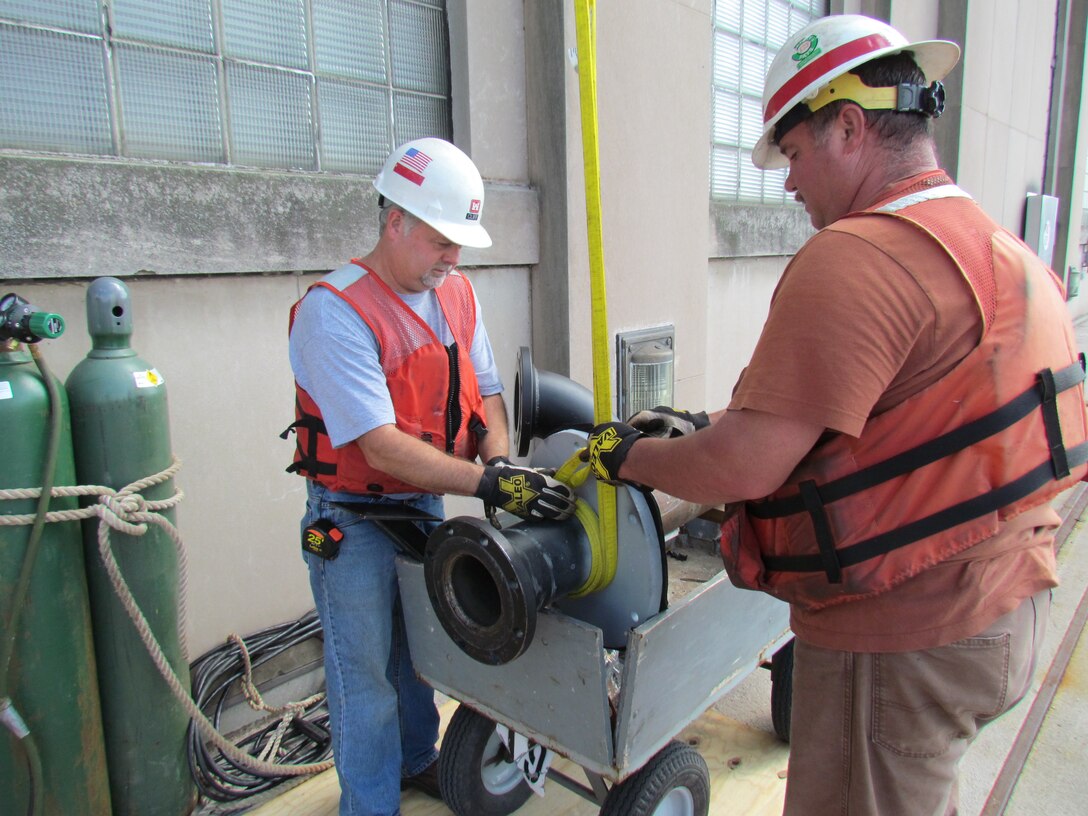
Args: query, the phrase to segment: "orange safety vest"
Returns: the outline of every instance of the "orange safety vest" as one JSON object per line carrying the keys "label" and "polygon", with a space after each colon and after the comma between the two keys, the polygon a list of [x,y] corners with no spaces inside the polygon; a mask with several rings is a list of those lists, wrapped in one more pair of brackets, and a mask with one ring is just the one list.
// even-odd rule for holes
{"label": "orange safety vest", "polygon": [[[430,327],[377,276],[353,258],[359,269],[357,275],[328,276],[312,286],[327,288],[348,303],[373,332],[378,342],[380,362],[392,399],[398,430],[450,454],[470,461],[476,457],[478,436],[486,433],[486,416],[470,354],[476,322],[475,300],[470,282],[456,270],[435,291],[455,342],[449,347],[444,346]],[[286,469],[311,478],[332,490],[361,494],[428,493],[371,466],[355,441],[334,449],[326,431],[320,408],[308,393],[296,382],[296,420],[281,436],[295,429],[297,440],[293,464]],[[301,304],[301,298],[291,309],[290,327]]]}
{"label": "orange safety vest", "polygon": [[734,584],[764,591],[803,608],[815,609],[879,594],[997,534],[998,523],[1043,503],[1084,476],[1088,459],[1088,430],[1083,393],[1084,359],[1079,357],[1059,280],[1025,245],[990,219],[964,192],[949,184],[909,195],[874,210],[853,214],[828,228],[851,234],[863,234],[873,218],[897,218],[912,224],[947,251],[971,286],[984,319],[981,343],[941,379],[883,413],[868,420],[858,439],[840,433],[813,449],[778,490],[766,499],[746,503],[742,511],[723,525],[722,555]]}

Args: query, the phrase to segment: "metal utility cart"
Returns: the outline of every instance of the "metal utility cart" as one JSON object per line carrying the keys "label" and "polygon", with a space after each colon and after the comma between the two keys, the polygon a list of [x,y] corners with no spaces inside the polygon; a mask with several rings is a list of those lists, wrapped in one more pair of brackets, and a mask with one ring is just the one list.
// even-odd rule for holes
{"label": "metal utility cart", "polygon": [[[588,785],[552,770],[549,778],[595,803],[609,816],[700,816],[708,811],[709,777],[705,762],[694,748],[673,738],[756,668],[772,663],[772,713],[778,735],[787,739],[792,667],[787,605],[768,596],[735,588],[721,571],[664,612],[659,594],[667,581],[661,528],[651,520],[650,498],[635,489],[619,490],[619,566],[611,586],[592,596],[558,599],[530,620],[526,647],[510,661],[491,666],[466,652],[464,639],[453,640],[436,611],[426,581],[427,564],[402,556],[397,565],[410,643],[417,672],[435,688],[461,703],[445,733],[440,762],[440,777],[445,803],[460,816],[504,816],[518,809],[533,793],[528,781],[542,762],[540,745],[582,767]],[[432,534],[426,550],[430,558],[441,535],[477,536],[481,553],[509,546],[502,533],[489,532],[484,521],[460,519]],[[553,467],[585,444],[585,433],[564,430],[547,437],[533,453],[533,466]],[[508,587],[488,584],[511,580],[482,555],[469,589],[484,603],[504,595]],[[501,626],[505,610],[484,614],[480,626]],[[520,749],[500,736],[499,725],[523,737]],[[592,501],[592,482],[579,489],[579,497]]]}

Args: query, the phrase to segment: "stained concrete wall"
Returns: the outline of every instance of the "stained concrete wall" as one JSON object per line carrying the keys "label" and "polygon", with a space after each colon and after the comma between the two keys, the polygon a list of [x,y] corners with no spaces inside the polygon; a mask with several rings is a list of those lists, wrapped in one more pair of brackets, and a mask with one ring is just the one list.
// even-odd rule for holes
{"label": "stained concrete wall", "polygon": [[[257,171],[155,162],[97,160],[10,152],[0,153],[0,293],[12,291],[67,318],[68,329],[61,338],[41,344],[55,373],[63,379],[90,348],[83,305],[88,281],[103,274],[123,278],[130,290],[134,320],[133,348],[167,378],[173,450],[183,463],[176,482],[186,495],[176,514],[189,555],[188,632],[193,657],[222,642],[231,631],[243,634],[297,617],[313,606],[299,549],[299,521],[304,503],[302,478],[284,473],[293,445],[277,437],[293,417],[293,389],[286,342],[288,309],[321,273],[367,251],[377,236],[376,197],[369,179],[347,175]],[[539,256],[539,200],[528,179],[523,24],[520,6],[496,0],[450,1],[456,140],[473,155],[487,183],[484,222],[496,243],[487,250],[464,250],[462,260],[483,304],[504,382],[512,389],[518,347],[531,343],[530,280]],[[452,498],[448,505],[453,513],[479,512],[479,501]]]}

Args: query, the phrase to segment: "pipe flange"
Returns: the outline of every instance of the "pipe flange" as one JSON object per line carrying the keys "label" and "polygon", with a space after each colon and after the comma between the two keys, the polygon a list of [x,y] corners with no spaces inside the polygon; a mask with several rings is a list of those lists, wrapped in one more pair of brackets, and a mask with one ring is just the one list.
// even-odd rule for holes
{"label": "pipe flange", "polygon": [[533,640],[537,615],[536,587],[522,557],[503,534],[484,520],[468,517],[459,517],[442,523],[429,537],[424,560],[424,569],[427,592],[438,619],[449,636],[464,652],[478,661],[490,665],[505,664],[522,654]]}

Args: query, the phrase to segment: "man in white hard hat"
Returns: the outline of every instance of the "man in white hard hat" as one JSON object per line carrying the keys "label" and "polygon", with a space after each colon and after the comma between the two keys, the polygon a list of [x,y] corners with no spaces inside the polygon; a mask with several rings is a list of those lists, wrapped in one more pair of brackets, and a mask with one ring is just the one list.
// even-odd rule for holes
{"label": "man in white hard hat", "polygon": [[315,602],[324,630],[325,669],[334,757],[341,787],[340,814],[390,816],[399,812],[400,790],[410,786],[440,798],[436,747],[439,719],[432,690],[416,677],[408,649],[394,569],[397,544],[386,532],[381,513],[418,514],[420,533],[429,533],[442,516],[442,493],[472,496],[525,518],[564,520],[574,511],[573,493],[545,472],[514,466],[508,461],[508,427],[501,383],[474,289],[457,267],[462,246],[489,247],[492,240],[481,223],[485,193],[480,173],[467,155],[445,140],[424,137],[401,146],[389,157],[373,184],[380,195],[379,240],[370,252],[320,279],[292,309],[289,350],[296,383],[296,453],[290,470],[307,477],[308,500],[303,523],[303,549]]}
{"label": "man in white hard hat", "polygon": [[[786,184],[819,230],[792,259],[776,289],[760,340],[725,409],[707,421],[667,407],[593,429],[587,457],[599,478],[633,481],[700,504],[728,503],[736,512],[723,527],[722,554],[733,582],[789,601],[795,652],[787,815],[936,816],[957,812],[957,764],[979,727],[1009,709],[1028,690],[1056,576],[1053,543],[1060,519],[1047,501],[1085,475],[1088,450],[1082,382],[1084,378],[1060,282],[1019,240],[988,217],[938,166],[929,124],[943,109],[942,79],[959,57],[950,41],[909,42],[896,30],[868,17],[845,15],[820,19],[790,38],[771,64],[764,94],[764,132],[752,156],[758,167],[789,167]],[[675,434],[676,438],[654,438],[633,426]]]}

